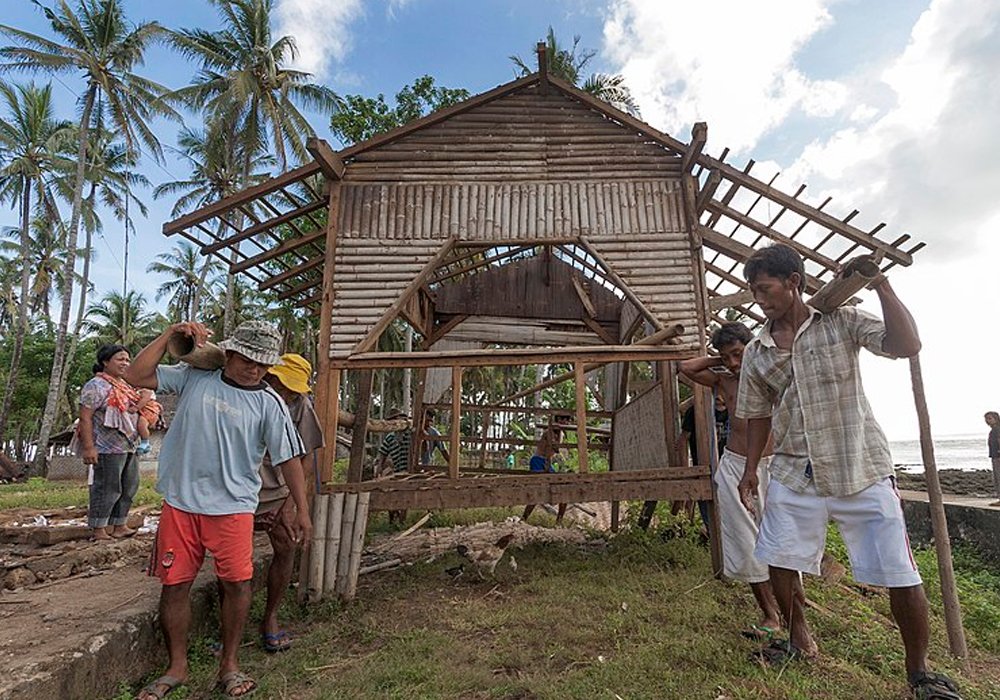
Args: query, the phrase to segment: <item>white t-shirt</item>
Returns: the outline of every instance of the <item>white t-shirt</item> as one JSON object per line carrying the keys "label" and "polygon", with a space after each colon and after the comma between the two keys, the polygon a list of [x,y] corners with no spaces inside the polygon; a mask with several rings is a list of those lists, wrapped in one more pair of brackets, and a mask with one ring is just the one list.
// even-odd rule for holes
{"label": "white t-shirt", "polygon": [[157,367],[157,390],[180,395],[176,413],[164,438],[159,457],[157,490],[172,507],[188,512],[207,515],[253,513],[256,509],[261,482],[259,467],[266,451],[276,465],[303,454],[304,449],[286,406],[278,394],[264,383],[254,387],[242,387],[223,377],[222,370],[202,371],[185,364]]}

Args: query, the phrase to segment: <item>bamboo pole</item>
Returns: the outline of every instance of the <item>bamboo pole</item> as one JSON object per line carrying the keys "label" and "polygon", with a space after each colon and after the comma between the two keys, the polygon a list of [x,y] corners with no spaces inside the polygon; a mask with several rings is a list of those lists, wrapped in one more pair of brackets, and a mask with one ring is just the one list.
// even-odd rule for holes
{"label": "bamboo pole", "polygon": [[359,494],[353,526],[347,575],[347,586],[343,596],[343,600],[352,600],[356,595],[361,559],[367,527],[367,520],[371,495],[370,491]]}
{"label": "bamboo pole", "polygon": [[352,540],[358,501],[358,493],[347,493],[345,497],[341,523],[341,536],[338,557],[336,577],[336,591],[339,597],[343,597],[347,589],[349,582],[350,544]]}
{"label": "bamboo pole", "polygon": [[931,518],[942,592],[942,598],[950,650],[953,655],[967,663],[967,649],[953,567],[950,538],[936,463],[920,363],[918,355],[910,358],[911,380],[919,425],[921,450],[925,471],[925,480],[930,503]]}
{"label": "bamboo pole", "polygon": [[330,502],[327,519],[327,533],[325,559],[325,564],[322,583],[322,591],[324,598],[335,592],[339,560],[339,554],[341,542],[341,532],[344,508],[345,496],[343,492],[330,494]]}
{"label": "bamboo pole", "polygon": [[585,369],[583,363],[577,361],[574,365],[575,388],[576,394],[576,426],[578,457],[578,468],[580,474],[588,472],[588,441],[586,425],[586,398]]}
{"label": "bamboo pole", "polygon": [[449,465],[449,475],[451,479],[458,479],[459,475],[460,453],[460,431],[461,409],[462,377],[462,366],[453,366],[452,371],[452,404],[451,415]]}
{"label": "bamboo pole", "polygon": [[322,596],[325,561],[329,499],[329,494],[316,494],[313,501],[313,523],[314,527],[308,555],[309,557],[308,586],[306,596],[307,602],[318,602]]}

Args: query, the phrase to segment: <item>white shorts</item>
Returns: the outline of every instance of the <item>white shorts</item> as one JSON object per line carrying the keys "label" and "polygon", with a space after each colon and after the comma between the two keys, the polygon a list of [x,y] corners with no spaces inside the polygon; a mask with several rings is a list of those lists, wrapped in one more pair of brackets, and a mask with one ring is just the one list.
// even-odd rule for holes
{"label": "white shorts", "polygon": [[828,521],[836,523],[848,551],[854,580],[860,583],[895,588],[916,586],[922,582],[910,548],[901,503],[893,477],[888,477],[856,494],[844,497],[819,497],[812,482],[803,493],[795,492],[773,479],[769,487],[755,554],[761,560],[772,566],[818,575],[825,546]]}
{"label": "white shorts", "polygon": [[[743,476],[746,458],[726,449],[723,453],[714,477],[716,485],[716,500],[719,510],[724,576],[747,583],[761,583],[769,580],[768,565],[754,557],[754,548],[758,534],[758,523],[745,508],[739,498],[738,485]],[[758,490],[760,503],[763,503],[768,486],[768,458],[762,458],[758,469],[759,485]]]}

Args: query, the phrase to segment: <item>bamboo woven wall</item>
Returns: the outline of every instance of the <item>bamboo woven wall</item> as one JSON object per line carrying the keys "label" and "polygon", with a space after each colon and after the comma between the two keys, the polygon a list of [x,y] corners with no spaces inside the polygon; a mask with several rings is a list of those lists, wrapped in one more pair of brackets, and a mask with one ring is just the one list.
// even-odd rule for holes
{"label": "bamboo woven wall", "polygon": [[663,394],[662,385],[658,384],[651,389],[619,409],[615,415],[612,437],[615,471],[623,471],[670,467],[668,454],[664,448],[666,443]]}
{"label": "bamboo woven wall", "polygon": [[449,237],[460,243],[563,242],[586,240],[655,317],[664,323],[684,323],[683,343],[697,343],[696,301],[691,245],[683,215],[679,156],[555,89],[544,95],[533,85],[355,155],[348,161],[340,195],[330,356],[338,359],[350,353]]}

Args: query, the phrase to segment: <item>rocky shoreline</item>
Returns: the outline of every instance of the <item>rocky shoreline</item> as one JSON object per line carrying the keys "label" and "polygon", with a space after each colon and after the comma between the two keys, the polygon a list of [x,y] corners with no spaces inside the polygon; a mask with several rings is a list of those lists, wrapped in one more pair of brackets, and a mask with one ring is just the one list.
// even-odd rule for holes
{"label": "rocky shoreline", "polygon": [[[939,471],[939,476],[942,492],[949,494],[990,498],[995,496],[992,470],[975,470],[945,469]],[[923,473],[911,473],[900,469],[896,469],[898,487],[905,490],[925,491],[926,487],[925,477]]]}

